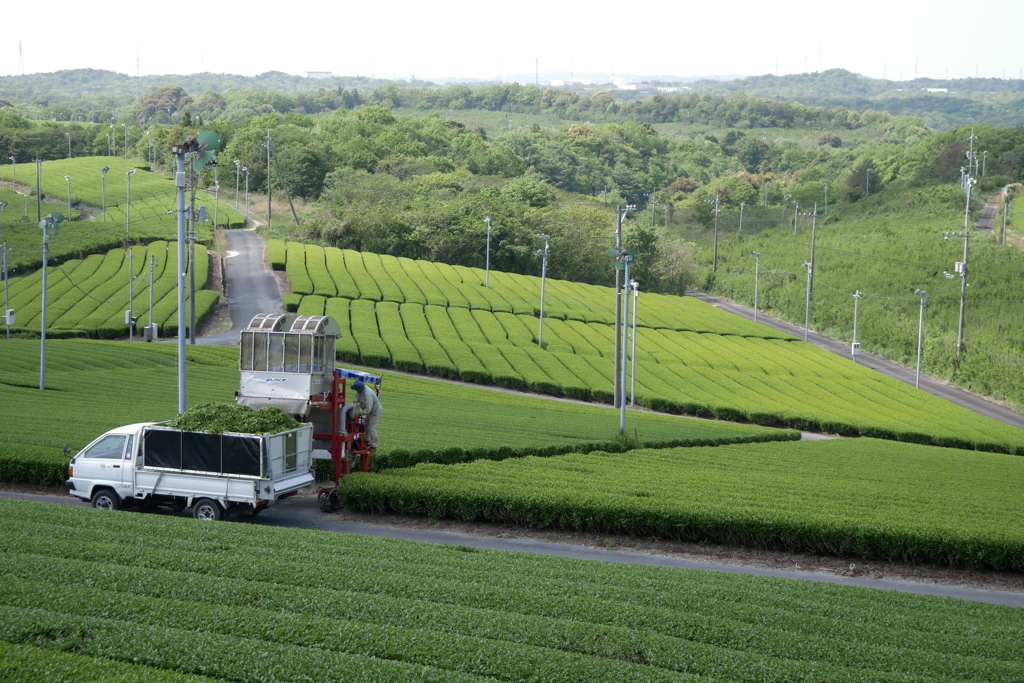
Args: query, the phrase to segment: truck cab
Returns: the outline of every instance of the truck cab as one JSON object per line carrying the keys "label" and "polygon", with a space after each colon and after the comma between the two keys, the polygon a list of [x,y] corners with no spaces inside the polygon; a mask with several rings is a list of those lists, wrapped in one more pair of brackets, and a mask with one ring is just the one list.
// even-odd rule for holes
{"label": "truck cab", "polygon": [[136,451],[136,441],[143,427],[154,423],[138,423],[125,426],[106,432],[80,451],[71,461],[68,484],[70,493],[93,503],[94,507],[106,509],[119,509],[123,498],[132,496],[134,473],[134,458]]}

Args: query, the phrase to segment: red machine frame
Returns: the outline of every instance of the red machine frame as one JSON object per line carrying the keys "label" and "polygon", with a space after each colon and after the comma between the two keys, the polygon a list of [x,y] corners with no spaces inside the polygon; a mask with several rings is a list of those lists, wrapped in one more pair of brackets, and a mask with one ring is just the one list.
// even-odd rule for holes
{"label": "red machine frame", "polygon": [[343,477],[353,472],[353,459],[345,457],[345,443],[350,444],[350,452],[359,458],[358,471],[369,472],[374,457],[365,440],[365,418],[357,413],[347,420],[343,431],[339,431],[339,413],[346,403],[347,387],[339,372],[335,369],[331,391],[328,396],[313,397],[323,399],[312,403],[317,409],[331,411],[331,431],[327,433],[313,433],[314,440],[330,440],[331,461],[334,465],[334,489],[322,487],[318,489],[318,498],[322,510],[327,511],[337,509],[340,505],[337,498],[337,490]]}

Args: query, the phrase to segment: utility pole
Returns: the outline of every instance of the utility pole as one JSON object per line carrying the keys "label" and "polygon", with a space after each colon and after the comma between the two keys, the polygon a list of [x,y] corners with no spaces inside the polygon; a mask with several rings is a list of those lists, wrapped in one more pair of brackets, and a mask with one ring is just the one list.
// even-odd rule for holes
{"label": "utility pole", "polygon": [[966,198],[964,232],[969,231],[969,217],[971,194],[972,186],[977,183],[976,179],[966,175],[965,180]]}
{"label": "utility pole", "polygon": [[853,330],[853,337],[851,347],[851,353],[853,361],[856,362],[860,351],[860,346],[857,340],[857,332],[859,309],[859,301],[862,297],[862,294],[856,289],[854,296],[855,305],[854,309]]}
{"label": "utility pole", "polygon": [[755,270],[754,306],[754,322],[757,323],[758,307],[758,296],[759,274],[759,266],[761,254],[758,252],[751,252],[756,257]]}
{"label": "utility pole", "polygon": [[[816,227],[816,219],[817,217],[816,206],[815,202],[813,212],[808,214],[806,213],[801,215],[812,218],[812,234],[810,246],[810,262],[812,266],[815,262]],[[810,283],[808,293],[809,298],[813,296],[813,287]]]}
{"label": "utility pole", "polygon": [[272,140],[270,135],[270,131],[268,128],[266,137],[267,157],[267,214],[268,216],[267,223],[268,231],[271,227],[272,217],[272,209],[271,204],[272,200],[271,177],[271,148]]}
{"label": "utility pole", "polygon": [[542,271],[540,301],[538,341],[538,345],[542,348],[544,308],[547,262],[549,251],[549,246],[550,236],[545,234],[537,235],[544,240],[544,248],[536,252],[537,256],[542,259]]}
{"label": "utility pole", "polygon": [[923,327],[923,314],[927,292],[915,288],[914,293],[920,296],[919,325],[919,329],[917,353],[917,364],[915,384],[915,388],[919,388],[920,382],[921,361],[922,355]]}
{"label": "utility pole", "polygon": [[870,176],[874,169],[868,168],[865,175],[865,198],[869,198],[870,186]]}
{"label": "utility pole", "polygon": [[944,240],[948,240],[951,237],[963,237],[964,241],[963,252],[963,261],[955,263],[955,273],[944,272],[946,279],[952,279],[958,276],[961,278],[961,287],[960,304],[958,324],[958,336],[956,356],[958,363],[961,357],[963,349],[964,331],[965,307],[965,301],[967,282],[967,268],[969,245],[969,240],[971,236],[969,232],[959,233],[944,233]]}
{"label": "utility pole", "polygon": [[[615,280],[615,290],[616,294],[615,305],[616,309],[615,322],[615,343],[614,358],[615,362],[614,383],[614,406],[619,408],[620,394],[622,387],[620,383],[620,369],[624,353],[621,343],[621,332],[623,324],[622,307],[623,271],[616,267]],[[623,252],[622,231],[622,225],[626,214],[630,211],[635,210],[635,205],[616,206],[617,215],[615,257],[620,259]]]}
{"label": "utility pole", "polygon": [[738,232],[742,234],[743,218],[743,214],[745,205],[744,201],[740,203],[739,226]]}
{"label": "utility pole", "polygon": [[797,222],[799,214],[799,202],[794,200],[795,210],[794,209],[793,231],[793,235],[796,236],[797,232]]}
{"label": "utility pole", "polygon": [[809,308],[812,274],[812,263],[804,261],[803,265],[807,268],[807,283],[805,303],[805,325],[804,342],[808,341],[809,329]]}
{"label": "utility pole", "polygon": [[713,272],[717,272],[718,248],[718,222],[720,210],[720,193],[716,189],[715,202],[715,207],[714,212],[715,216],[714,225],[714,241],[713,264]]}
{"label": "utility pole", "polygon": [[487,225],[486,255],[485,260],[485,287],[489,288],[489,273],[490,251],[491,229],[491,219],[489,216],[484,218]]}
{"label": "utility pole", "polygon": [[1003,217],[1002,230],[1000,244],[1005,245],[1006,243],[1006,233],[1007,219],[1010,203],[1009,192],[1004,188]]}

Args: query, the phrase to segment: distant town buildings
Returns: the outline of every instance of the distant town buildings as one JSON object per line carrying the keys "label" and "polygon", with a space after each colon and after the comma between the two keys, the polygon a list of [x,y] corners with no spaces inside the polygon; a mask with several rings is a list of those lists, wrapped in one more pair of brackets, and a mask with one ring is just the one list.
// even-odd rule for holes
{"label": "distant town buildings", "polygon": [[333,72],[327,71],[306,71],[307,78],[319,79],[323,79],[330,78],[334,76]]}

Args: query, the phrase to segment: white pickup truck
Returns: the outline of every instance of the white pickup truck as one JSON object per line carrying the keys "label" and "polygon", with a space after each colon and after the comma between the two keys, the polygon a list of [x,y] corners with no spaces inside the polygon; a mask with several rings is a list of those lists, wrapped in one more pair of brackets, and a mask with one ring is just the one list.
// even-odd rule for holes
{"label": "white pickup truck", "polygon": [[130,505],[153,506],[170,505],[180,510],[190,506],[196,519],[220,520],[227,511],[241,511],[254,515],[279,499],[296,494],[299,490],[313,485],[315,480],[312,470],[312,425],[304,425],[296,429],[275,434],[255,434],[191,432],[171,428],[162,423],[139,423],[125,426],[106,432],[73,457],[69,466],[68,493],[92,502],[95,508],[116,509]]}

